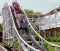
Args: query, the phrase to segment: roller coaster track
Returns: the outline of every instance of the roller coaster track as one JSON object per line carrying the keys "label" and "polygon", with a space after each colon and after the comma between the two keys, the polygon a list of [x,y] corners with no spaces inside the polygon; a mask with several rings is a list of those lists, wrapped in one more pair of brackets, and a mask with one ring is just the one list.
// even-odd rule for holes
{"label": "roller coaster track", "polygon": [[[42,51],[38,42],[36,41],[36,39],[35,39],[35,35],[32,34],[27,34],[24,32],[24,34],[23,35],[25,35],[25,36],[22,36],[22,31],[17,29],[16,20],[15,20],[15,16],[12,14],[12,12],[11,12],[11,8],[9,7],[9,10],[10,10],[10,16],[11,16],[11,19],[13,24],[13,28],[14,28],[17,34],[16,35],[18,37],[19,43],[21,42],[22,49],[23,47],[27,49],[25,51],[29,51],[29,48],[30,48],[30,50],[33,50],[33,51]],[[40,38],[42,39],[49,44],[53,46],[60,47],[59,45],[55,45],[55,44],[50,43],[50,42],[46,41],[44,38],[41,37],[39,34],[39,33],[36,32],[30,23],[26,15],[27,21],[29,22],[29,26],[31,27],[34,32]],[[55,10],[52,11],[47,14],[41,16],[42,18],[43,16],[51,15],[57,13],[57,12],[55,12]],[[36,46],[32,46],[32,45],[31,46],[29,42],[30,42]],[[30,41],[28,41],[28,39],[27,38],[29,38],[30,39]],[[51,14],[51,12],[54,12]],[[37,46],[38,48],[36,48]],[[25,37],[25,36],[27,36]],[[7,23],[8,24],[8,23]],[[31,32],[32,33],[32,32]],[[30,36],[30,37],[29,36]],[[22,41],[22,42],[21,41]]]}
{"label": "roller coaster track", "polygon": [[[33,27],[29,21],[29,20],[26,14],[25,14],[26,15],[27,20],[28,21],[31,28],[35,33],[38,37],[45,41],[48,44],[55,47],[60,47],[59,45],[54,44],[44,39],[41,35],[40,36],[38,32],[36,32],[36,30]],[[40,17],[50,16],[52,15],[55,14],[55,18],[57,15],[58,12],[60,12],[60,7],[54,9],[49,12],[40,16]],[[24,9],[22,9],[24,11]],[[24,12],[25,13],[25,12]]]}
{"label": "roller coaster track", "polygon": [[[60,47],[59,45],[53,44],[53,43],[49,42],[43,38],[41,35],[40,36],[38,32],[35,31],[35,30],[29,21],[28,17],[26,16],[27,19],[28,20],[29,24],[35,33],[39,38],[43,39],[44,41],[50,45],[55,47]],[[55,14],[55,18],[57,15],[58,12],[60,12],[60,7],[54,9],[49,12],[40,16],[40,17],[50,16],[52,15]],[[24,11],[24,10],[23,10]],[[26,14],[25,14],[26,15]]]}
{"label": "roller coaster track", "polygon": [[[22,31],[20,32],[20,30],[17,29],[17,24],[16,24],[15,16],[12,16],[12,20],[13,20],[13,25],[17,33],[17,37],[18,37],[18,39],[21,39],[22,41],[25,44],[25,47],[27,45],[29,48],[33,49],[34,51],[40,51],[41,49],[40,46],[38,43],[35,39],[35,37],[32,34],[27,34],[27,35],[25,34],[25,36],[22,36],[22,33],[21,33]],[[34,46],[31,46],[29,45],[29,42],[31,43],[34,44]],[[30,39],[30,41],[27,40]],[[37,50],[36,48],[38,48]],[[30,38],[29,38],[30,35]],[[36,47],[36,48],[33,48]],[[25,37],[25,36],[27,36]],[[34,44],[34,43],[36,43]],[[35,44],[37,44],[35,45]],[[40,48],[40,50],[39,49]],[[25,32],[24,32],[25,33]],[[24,34],[23,35],[24,35]],[[23,48],[23,47],[22,48]]]}
{"label": "roller coaster track", "polygon": [[[13,27],[15,30],[17,34],[16,35],[19,41],[19,44],[22,41],[22,43],[23,45],[22,46],[24,46],[22,47],[25,50],[23,47],[25,46],[26,50],[29,51],[29,49],[28,48],[30,48],[30,51],[33,50],[33,51],[40,51],[41,49],[37,41],[35,40],[34,36],[32,34],[28,34],[28,35],[25,34],[30,40],[31,43],[34,44],[34,46],[29,45],[29,41],[27,40],[27,38],[24,40],[25,37],[22,37],[22,33],[17,29],[16,22],[14,16],[12,15],[11,8],[10,7],[8,7],[8,10],[10,10],[10,11],[8,11],[8,12],[10,16],[9,16],[9,19],[11,19],[12,20]],[[3,14],[2,15],[4,15],[4,11],[6,12],[6,10],[3,10]],[[5,16],[3,16],[4,18],[3,18],[4,20],[6,19]],[[29,36],[31,37],[29,38]],[[26,40],[28,41],[26,42]],[[36,47],[36,48],[33,47]],[[8,16],[7,14],[6,14]],[[35,45],[35,44],[37,44]],[[26,47],[26,46],[28,46]],[[27,48],[27,47],[29,47]],[[6,8],[5,8],[6,9]],[[5,19],[4,19],[5,18]],[[8,23],[7,23],[8,24]],[[37,49],[36,49],[37,48]],[[39,49],[40,49],[40,50]]]}

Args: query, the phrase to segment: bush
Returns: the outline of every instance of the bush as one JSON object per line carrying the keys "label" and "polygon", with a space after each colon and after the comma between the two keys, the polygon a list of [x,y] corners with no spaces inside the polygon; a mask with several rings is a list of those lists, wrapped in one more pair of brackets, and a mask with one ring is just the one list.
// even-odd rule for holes
{"label": "bush", "polygon": [[4,31],[3,30],[3,28],[1,24],[0,25],[0,32]]}
{"label": "bush", "polygon": [[50,37],[46,38],[47,41],[54,42],[60,42],[60,37]]}

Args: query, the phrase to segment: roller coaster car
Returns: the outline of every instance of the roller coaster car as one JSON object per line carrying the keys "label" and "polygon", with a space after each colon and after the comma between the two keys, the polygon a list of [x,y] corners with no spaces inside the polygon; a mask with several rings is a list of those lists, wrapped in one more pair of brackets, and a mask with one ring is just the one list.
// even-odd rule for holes
{"label": "roller coaster car", "polygon": [[17,2],[13,2],[11,7],[11,11],[14,18],[15,18],[15,22],[16,24],[18,29],[23,29],[23,30],[27,28],[28,27],[28,23],[26,17],[25,19],[25,14],[24,13],[21,9],[19,4]]}
{"label": "roller coaster car", "polygon": [[18,23],[21,18],[20,15],[24,13],[22,11],[20,7],[20,6],[17,2],[13,2],[12,5],[13,6],[10,6],[12,14],[16,24],[18,29],[19,29],[19,22],[18,24],[16,20],[18,20]]}
{"label": "roller coaster car", "polygon": [[18,14],[23,14],[22,10],[21,10],[20,6],[17,2],[13,2],[12,4],[17,15]]}

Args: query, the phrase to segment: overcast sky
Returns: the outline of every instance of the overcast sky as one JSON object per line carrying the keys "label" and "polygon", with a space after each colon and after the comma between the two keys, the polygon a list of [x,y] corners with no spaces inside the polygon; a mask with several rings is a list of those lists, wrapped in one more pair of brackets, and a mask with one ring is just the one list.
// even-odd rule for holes
{"label": "overcast sky", "polygon": [[22,0],[23,7],[25,8],[32,9],[36,11],[42,11],[44,13],[49,11],[50,10],[55,8],[60,5],[60,0]]}
{"label": "overcast sky", "polygon": [[[24,8],[36,10],[34,11],[42,11],[43,13],[48,11],[54,8],[55,8],[60,5],[60,0],[21,0],[21,4],[22,3]],[[9,0],[0,0],[0,7],[2,7],[5,2],[9,2]],[[1,10],[1,9],[0,8],[0,10]]]}
{"label": "overcast sky", "polygon": [[[45,13],[55,8],[60,5],[60,0],[21,0],[21,2],[24,8],[31,9],[33,9],[35,11],[42,11],[40,12]],[[10,1],[8,0],[0,0],[0,12],[1,10],[1,9],[4,4],[5,3]],[[1,19],[1,18],[0,17],[0,19]]]}

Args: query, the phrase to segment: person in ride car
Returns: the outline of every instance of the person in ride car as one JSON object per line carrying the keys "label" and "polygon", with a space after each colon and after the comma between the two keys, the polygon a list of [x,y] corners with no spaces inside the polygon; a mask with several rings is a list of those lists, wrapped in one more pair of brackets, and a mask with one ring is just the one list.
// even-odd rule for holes
{"label": "person in ride car", "polygon": [[19,29],[25,30],[25,32],[28,32],[28,23],[26,18],[23,12],[20,7],[20,6],[17,2],[13,2],[11,9],[13,14],[16,19],[16,23],[17,23]]}

